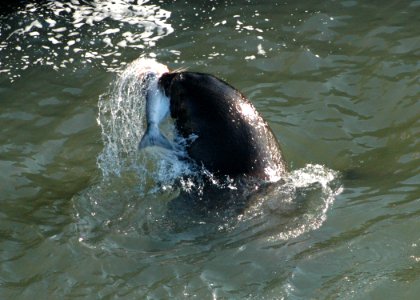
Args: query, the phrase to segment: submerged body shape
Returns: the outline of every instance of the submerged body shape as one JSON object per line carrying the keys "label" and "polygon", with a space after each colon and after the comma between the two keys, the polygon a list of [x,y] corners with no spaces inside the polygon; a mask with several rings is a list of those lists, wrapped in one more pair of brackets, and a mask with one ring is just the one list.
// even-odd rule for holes
{"label": "submerged body shape", "polygon": [[196,137],[187,147],[188,154],[195,163],[205,168],[217,177],[242,178],[254,178],[266,180],[277,180],[286,170],[286,166],[283,160],[278,142],[268,125],[259,114],[249,100],[231,85],[209,74],[190,72],[174,72],[172,73],[165,73],[159,78],[158,86],[169,99],[170,116],[174,119],[177,131],[185,138]]}

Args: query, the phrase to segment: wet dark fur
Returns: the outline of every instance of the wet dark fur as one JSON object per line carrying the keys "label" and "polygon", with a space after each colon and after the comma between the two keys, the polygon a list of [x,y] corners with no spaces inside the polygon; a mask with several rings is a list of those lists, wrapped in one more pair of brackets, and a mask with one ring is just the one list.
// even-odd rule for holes
{"label": "wet dark fur", "polygon": [[190,72],[163,73],[159,81],[160,86],[170,99],[170,112],[178,131],[183,137],[188,138],[193,134],[199,137],[187,147],[188,154],[199,166],[203,166],[217,176],[229,176],[230,178],[247,177],[267,179],[266,168],[273,165],[285,171],[286,167],[281,155],[280,147],[274,135],[268,125],[256,111],[252,110],[252,122],[250,122],[249,115],[244,115],[238,105],[243,104],[253,106],[245,96],[229,84],[209,74]]}

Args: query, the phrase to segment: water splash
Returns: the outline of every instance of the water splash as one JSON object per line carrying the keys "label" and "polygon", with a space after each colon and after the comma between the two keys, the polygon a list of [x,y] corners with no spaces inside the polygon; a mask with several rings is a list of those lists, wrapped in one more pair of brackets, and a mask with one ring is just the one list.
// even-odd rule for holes
{"label": "water splash", "polygon": [[[95,246],[100,239],[103,247],[110,249],[115,246],[108,244],[109,236],[124,236],[155,235],[168,234],[172,237],[187,230],[193,230],[199,239],[204,232],[214,231],[238,234],[245,239],[261,237],[266,232],[275,233],[265,238],[272,241],[288,240],[320,227],[326,221],[328,209],[342,189],[337,181],[340,174],[323,166],[310,164],[283,176],[278,182],[263,186],[255,185],[253,189],[242,191],[231,179],[219,180],[206,170],[179,159],[187,144],[195,139],[193,135],[190,140],[178,137],[171,121],[162,124],[161,128],[165,135],[177,145],[176,152],[153,147],[138,151],[138,144],[145,131],[145,122],[146,94],[149,89],[157,88],[157,81],[161,74],[168,71],[167,67],[151,59],[140,58],[130,64],[118,78],[109,92],[100,98],[99,105],[98,123],[101,127],[104,147],[98,158],[98,166],[102,172],[102,180],[73,199],[76,212],[77,226],[81,241]],[[200,196],[200,192],[205,191],[204,186],[210,183],[224,191],[218,195],[221,201],[237,197],[250,200],[250,205],[243,214],[225,212],[191,215],[195,213],[189,198],[177,198],[180,189],[188,194]],[[195,228],[202,226],[207,228],[203,231]],[[151,72],[157,76],[147,76]]]}
{"label": "water splash", "polygon": [[[182,140],[175,135],[174,125],[169,120],[161,126],[167,137],[175,140],[176,151],[170,151],[156,147],[138,150],[138,144],[145,132],[145,122],[146,94],[149,89],[157,89],[157,81],[161,74],[168,72],[168,68],[152,59],[140,58],[131,63],[118,78],[110,92],[101,96],[99,103],[99,114],[97,120],[101,128],[104,148],[98,158],[97,163],[105,179],[114,176],[120,176],[132,173],[136,174],[139,186],[144,186],[150,180],[162,189],[171,188],[176,180],[183,175],[192,174],[193,172],[190,165],[179,158],[184,156],[186,140]],[[157,76],[147,76],[152,72]]]}
{"label": "water splash", "polygon": [[337,180],[339,177],[339,173],[320,165],[307,164],[304,168],[293,171],[290,175],[286,184],[291,191],[292,189],[294,195],[300,192],[304,193],[306,204],[306,212],[297,219],[297,223],[291,228],[278,234],[276,238],[285,240],[296,237],[306,232],[317,229],[327,220],[327,211],[337,196],[344,190]]}
{"label": "water splash", "polygon": [[99,103],[99,113],[97,121],[102,130],[102,136],[104,143],[104,148],[98,159],[98,164],[105,177],[111,174],[121,175],[121,171],[126,163],[131,164],[130,159],[137,157],[137,145],[145,131],[144,123],[147,89],[152,83],[153,78],[146,76],[149,71],[161,74],[168,71],[165,66],[149,59],[138,59],[130,64],[120,76],[115,83],[110,93],[101,96]]}
{"label": "water splash", "polygon": [[248,220],[251,222],[258,222],[261,217],[265,218],[269,217],[262,226],[275,227],[279,227],[278,233],[271,235],[268,239],[274,242],[281,240],[290,240],[310,231],[320,228],[327,218],[327,214],[328,210],[333,203],[335,199],[343,190],[339,179],[341,174],[324,166],[316,164],[309,164],[304,167],[293,171],[286,175],[279,184],[275,186],[259,197],[255,204],[249,208],[245,215],[239,217],[243,220]]}
{"label": "water splash", "polygon": [[154,56],[152,50],[157,41],[173,32],[172,26],[168,22],[172,13],[153,4],[148,4],[149,0],[117,0],[107,1],[97,0],[89,1],[73,0],[71,1],[43,1],[39,3],[29,3],[16,11],[8,14],[0,15],[0,57],[2,57],[0,73],[6,73],[12,81],[20,75],[21,71],[35,65],[48,66],[56,70],[67,68],[75,70],[85,65],[93,65],[111,71],[120,71],[127,63],[120,52],[124,49],[124,57],[129,57],[129,50],[145,49],[144,56]]}

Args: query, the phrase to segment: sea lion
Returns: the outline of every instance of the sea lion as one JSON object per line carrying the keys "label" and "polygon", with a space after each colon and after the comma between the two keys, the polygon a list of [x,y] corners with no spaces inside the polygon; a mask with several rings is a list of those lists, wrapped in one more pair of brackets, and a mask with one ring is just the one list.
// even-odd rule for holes
{"label": "sea lion", "polygon": [[157,83],[157,90],[150,90],[147,95],[147,116],[148,128],[138,147],[142,148],[153,145],[158,145],[171,149],[171,143],[158,131],[158,123],[170,112],[170,116],[174,119],[177,131],[184,138],[192,138],[186,149],[189,156],[197,165],[202,166],[218,178],[252,178],[270,181],[280,177],[286,170],[286,165],[283,159],[278,141],[269,126],[246,97],[231,85],[213,75],[194,72],[183,71],[179,72],[168,72],[161,75]]}

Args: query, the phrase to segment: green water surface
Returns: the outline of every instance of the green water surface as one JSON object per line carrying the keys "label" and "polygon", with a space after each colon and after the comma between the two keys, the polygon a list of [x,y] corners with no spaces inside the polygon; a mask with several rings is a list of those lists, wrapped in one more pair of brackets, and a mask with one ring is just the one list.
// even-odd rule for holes
{"label": "green water surface", "polygon": [[[0,299],[349,299],[419,299],[420,288],[420,1],[170,1],[84,1],[76,0],[24,4],[0,13]],[[343,189],[330,205],[320,226],[294,235],[286,235],[292,221],[304,217],[297,212],[282,215],[263,211],[256,221],[216,228],[197,225],[186,228],[172,228],[160,220],[171,195],[164,192],[141,196],[134,176],[126,174],[109,185],[103,183],[97,160],[104,146],[103,135],[97,121],[99,100],[126,65],[141,56],[155,59],[173,69],[180,68],[215,74],[241,90],[253,103],[269,123],[279,140],[291,170],[303,168],[309,164],[317,164],[340,173],[338,184]],[[96,226],[80,216],[87,211],[97,221]],[[106,198],[97,211],[91,207]],[[89,236],[84,235],[84,228],[89,228]]]}

